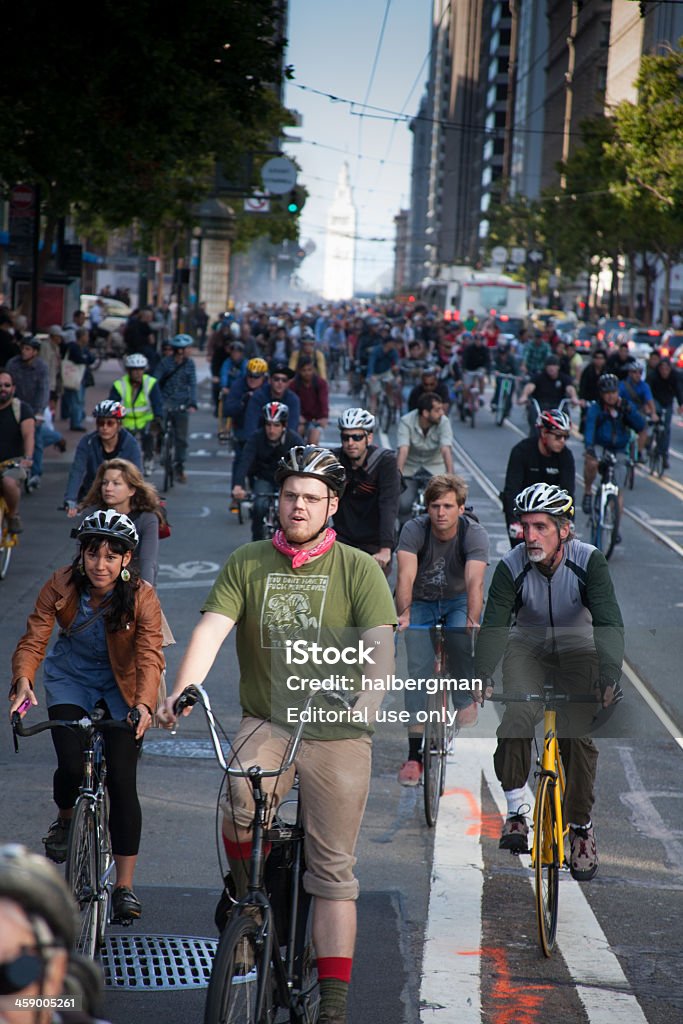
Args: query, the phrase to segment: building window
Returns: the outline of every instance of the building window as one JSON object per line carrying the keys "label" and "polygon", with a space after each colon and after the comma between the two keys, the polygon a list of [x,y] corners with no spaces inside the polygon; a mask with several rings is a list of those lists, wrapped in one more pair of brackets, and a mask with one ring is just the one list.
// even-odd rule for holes
{"label": "building window", "polygon": [[610,42],[610,21],[601,21],[599,42],[600,48],[609,48]]}
{"label": "building window", "polygon": [[492,172],[490,166],[486,166],[483,171],[481,181],[483,188],[485,188],[491,183],[492,177]]}
{"label": "building window", "polygon": [[597,74],[597,87],[600,92],[605,92],[607,85],[607,67],[599,67]]}

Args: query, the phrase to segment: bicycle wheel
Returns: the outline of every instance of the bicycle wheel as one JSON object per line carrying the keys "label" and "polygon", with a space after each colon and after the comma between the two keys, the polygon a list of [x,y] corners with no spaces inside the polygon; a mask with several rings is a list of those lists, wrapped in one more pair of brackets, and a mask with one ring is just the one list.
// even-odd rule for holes
{"label": "bicycle wheel", "polygon": [[111,877],[113,868],[113,860],[109,827],[109,797],[105,791],[100,807],[100,812],[98,818],[98,872],[99,888],[98,899],[99,905],[97,927],[97,947],[100,948],[104,943],[106,927],[109,921],[111,895],[113,886]]}
{"label": "bicycle wheel", "polygon": [[167,431],[162,444],[161,461],[163,468],[163,478],[162,491],[166,492],[173,486],[174,480],[174,467],[175,449],[174,438],[171,433]]}
{"label": "bicycle wheel", "polygon": [[650,445],[649,454],[649,467],[651,475],[661,477],[664,471],[664,461],[663,456],[659,450],[659,446],[657,441],[653,439]]}
{"label": "bicycle wheel", "polygon": [[499,397],[498,405],[496,411],[495,421],[497,426],[502,426],[505,419],[509,414],[510,408],[510,403],[509,394],[503,388]]}
{"label": "bicycle wheel", "polygon": [[[213,964],[205,1008],[204,1024],[272,1024],[274,1017],[271,970],[269,952],[258,939],[260,929],[256,920],[243,910],[241,914],[231,922],[222,934]],[[259,989],[263,992],[263,1013],[257,1018],[256,1013]]]}
{"label": "bicycle wheel", "polygon": [[427,702],[428,720],[425,724],[423,748],[423,790],[425,815],[428,826],[433,827],[436,823],[441,795],[443,791],[444,749],[444,723],[440,714],[434,721],[431,711],[441,710],[441,701],[433,698],[441,695],[432,695]]}
{"label": "bicycle wheel", "polygon": [[634,486],[635,478],[635,466],[634,461],[630,460],[627,465],[626,469],[625,480],[625,487],[630,490],[633,490]]}
{"label": "bicycle wheel", "polygon": [[2,541],[3,545],[0,549],[0,580],[4,580],[7,574],[11,558],[13,547],[6,544],[7,537],[3,536]]}
{"label": "bicycle wheel", "polygon": [[74,896],[79,912],[80,921],[75,943],[75,950],[87,957],[93,958],[96,951],[98,931],[98,920],[100,904],[98,897],[98,873],[97,825],[91,801],[82,796],[76,803],[70,829],[65,869],[66,882]]}
{"label": "bicycle wheel", "polygon": [[595,533],[595,546],[609,559],[615,546],[619,524],[619,510],[617,496],[611,493],[606,499],[602,515],[598,518]]}
{"label": "bicycle wheel", "polygon": [[313,906],[312,899],[304,893],[303,888],[300,882],[300,925],[297,934],[294,964],[294,987],[298,992],[295,999],[295,1004],[290,1009],[290,1024],[317,1024],[320,1010],[320,993],[318,981],[317,961],[312,936],[312,924]]}
{"label": "bicycle wheel", "polygon": [[559,896],[559,853],[556,834],[556,816],[554,800],[554,781],[548,776],[543,776],[540,780],[536,798],[533,849],[535,880],[535,897],[539,937],[543,953],[547,958],[551,955],[555,942],[558,916]]}
{"label": "bicycle wheel", "polygon": [[479,406],[479,402],[478,395],[473,395],[470,401],[469,409],[468,409],[470,420],[470,426],[473,430],[476,424],[476,413]]}

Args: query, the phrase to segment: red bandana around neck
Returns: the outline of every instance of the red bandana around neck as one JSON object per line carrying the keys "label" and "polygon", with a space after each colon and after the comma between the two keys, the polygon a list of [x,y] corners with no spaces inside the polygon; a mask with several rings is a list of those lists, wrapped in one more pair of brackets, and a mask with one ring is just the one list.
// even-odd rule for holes
{"label": "red bandana around neck", "polygon": [[272,539],[273,545],[279,552],[292,558],[292,568],[296,569],[303,565],[312,558],[325,553],[331,548],[336,538],[336,533],[334,529],[328,527],[320,541],[312,549],[302,550],[290,545],[281,529],[277,530]]}

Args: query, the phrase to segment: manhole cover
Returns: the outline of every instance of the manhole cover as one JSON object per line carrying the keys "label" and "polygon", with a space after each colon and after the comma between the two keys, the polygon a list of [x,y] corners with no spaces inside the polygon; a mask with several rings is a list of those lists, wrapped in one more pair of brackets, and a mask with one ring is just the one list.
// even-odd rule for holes
{"label": "manhole cover", "polygon": [[[186,739],[177,741],[169,740],[146,740],[143,749],[146,756],[156,756],[182,758],[212,759],[216,757],[213,745],[210,740],[197,740]],[[230,750],[230,745],[222,742],[222,749],[225,757],[229,756]]]}
{"label": "manhole cover", "polygon": [[218,941],[196,937],[165,935],[108,935],[101,951],[101,962],[104,974],[106,987],[115,989],[166,990],[181,988],[204,988],[208,986]]}

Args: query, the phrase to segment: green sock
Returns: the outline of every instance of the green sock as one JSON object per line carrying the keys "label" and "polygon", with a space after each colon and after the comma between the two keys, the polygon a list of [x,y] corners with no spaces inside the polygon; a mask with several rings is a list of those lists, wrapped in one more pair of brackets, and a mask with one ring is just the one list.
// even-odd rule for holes
{"label": "green sock", "polygon": [[319,1024],[346,1024],[346,1010],[348,997],[349,983],[335,978],[323,978],[319,982],[321,996]]}

